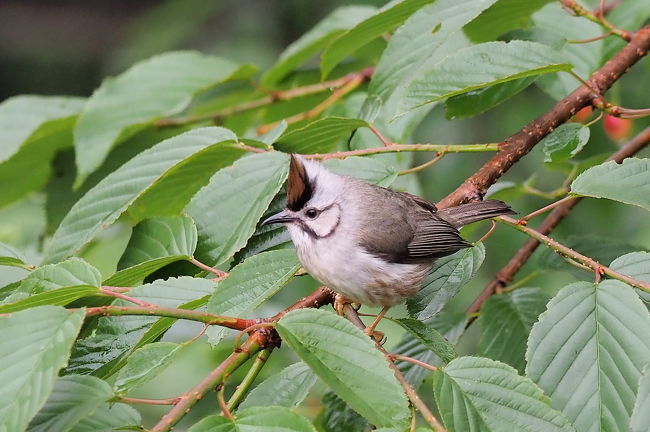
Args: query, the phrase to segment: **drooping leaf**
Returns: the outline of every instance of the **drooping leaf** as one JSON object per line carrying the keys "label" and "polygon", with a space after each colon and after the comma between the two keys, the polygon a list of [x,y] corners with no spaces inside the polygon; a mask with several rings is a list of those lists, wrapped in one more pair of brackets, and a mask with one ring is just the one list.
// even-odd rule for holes
{"label": "drooping leaf", "polygon": [[293,70],[309,60],[327,46],[332,40],[345,31],[373,14],[377,10],[370,6],[345,6],[336,9],[327,16],[310,30],[286,48],[276,63],[263,76],[261,82],[263,86],[273,86]]}
{"label": "drooping leaf", "polygon": [[491,296],[482,306],[478,322],[481,327],[481,336],[479,341],[480,355],[506,363],[523,373],[525,368],[525,358],[526,344],[531,328],[545,308],[548,299],[538,288],[519,288],[511,293]]}
{"label": "drooping leaf", "polygon": [[650,211],[650,159],[627,158],[620,165],[614,161],[610,161],[586,170],[571,183],[571,194],[600,198],[605,198],[638,206]]}
{"label": "drooping leaf", "polygon": [[641,378],[639,379],[637,391],[637,396],[630,422],[630,428],[632,432],[644,432],[650,423],[650,362],[644,369]]}
{"label": "drooping leaf", "polygon": [[[621,256],[612,261],[609,267],[614,270],[638,280],[644,281],[650,283],[650,252],[633,252]],[[635,288],[638,294],[646,303],[650,303],[650,293],[637,288]]]}
{"label": "drooping leaf", "polygon": [[[208,159],[212,164],[210,173],[229,164],[245,152],[231,142],[237,139],[229,130],[216,127],[196,129],[166,140],[139,154],[102,180],[76,203],[61,223],[47,247],[44,262],[49,263],[59,261],[76,253],[103,229],[110,225],[140,197],[144,195],[163,195],[172,200],[182,198],[180,202],[187,200],[202,184],[197,184],[196,177],[201,177],[205,174],[189,178],[183,167]],[[175,188],[168,187],[163,189],[159,188],[161,182],[165,180],[174,184]],[[175,196],[168,195],[174,190]]]}
{"label": "drooping leaf", "polygon": [[[300,309],[288,313],[275,325],[283,340],[339,396],[374,425],[404,427],[409,417],[409,412],[404,394],[385,358],[374,346],[370,339],[350,322],[335,314],[324,310]],[[390,394],[390,399],[384,396]]]}
{"label": "drooping leaf", "polygon": [[485,249],[482,243],[478,243],[473,247],[461,250],[449,256],[440,258],[435,261],[432,269],[424,279],[421,290],[407,300],[408,311],[414,317],[420,320],[425,320],[432,317],[444,307],[474,275],[482,263],[485,257]]}
{"label": "drooping leaf", "polygon": [[0,406],[0,430],[9,431],[20,431],[25,430],[29,422],[45,402],[53,388],[58,372],[67,362],[71,346],[79,331],[85,314],[84,310],[71,311],[55,306],[44,306],[6,315],[0,317],[0,334],[12,336],[0,338]]}
{"label": "drooping leaf", "polygon": [[95,377],[78,375],[69,375],[60,378],[55,382],[53,390],[45,404],[31,422],[28,429],[29,432],[68,431],[78,423],[81,419],[90,415],[102,404],[113,396],[113,392],[107,383]]}
{"label": "drooping leaf", "polygon": [[[151,326],[158,321],[156,317],[140,316],[123,316],[119,317],[100,317],[97,329],[89,336],[80,340],[75,344],[67,373],[89,374],[104,377],[114,373],[116,364],[123,365],[120,361],[123,356],[132,350]],[[207,296],[213,293],[215,285],[212,281],[205,279],[186,277],[164,279],[132,288],[129,292],[129,296],[164,307],[176,307]],[[112,303],[119,306],[130,305],[124,301],[117,300]],[[166,326],[163,331],[170,327]]]}
{"label": "drooping leaf", "polygon": [[527,77],[497,84],[486,88],[478,89],[451,97],[445,102],[446,114],[446,119],[454,119],[470,117],[484,112],[498,105],[521,92],[532,84],[536,79],[536,77]]}
{"label": "drooping leaf", "polygon": [[417,339],[446,363],[451,361],[458,356],[455,349],[434,327],[417,320],[408,318],[394,320],[398,323]]}
{"label": "drooping leaf", "polygon": [[271,376],[255,387],[241,404],[240,409],[252,407],[269,406],[283,406],[288,408],[292,408],[300,404],[305,398],[316,381],[316,376],[305,363],[299,362],[291,365]]}
{"label": "drooping leaf", "polygon": [[[234,316],[240,316],[244,313],[255,309],[276,293],[287,283],[300,267],[295,251],[291,249],[263,252],[252,256],[233,268],[228,277],[219,283],[208,304],[208,312],[219,315]],[[212,326],[207,332],[211,344],[217,344],[229,329],[216,326]]]}
{"label": "drooping leaf", "polygon": [[321,64],[321,72],[324,79],[334,68],[338,64],[348,56],[374,39],[380,37],[382,34],[390,32],[401,24],[412,14],[423,6],[434,0],[404,0],[397,2],[391,2],[387,6],[342,34],[330,44],[322,55]]}
{"label": "drooping leaf", "polygon": [[329,391],[322,396],[322,403],[323,407],[315,422],[319,429],[325,432],[352,432],[365,431],[370,427],[367,420],[356,412],[344,401],[333,392]]}
{"label": "drooping leaf", "polygon": [[325,117],[308,124],[305,127],[288,132],[279,137],[274,146],[277,149],[289,153],[309,154],[318,153],[328,153],[334,151],[338,143],[342,140],[350,136],[351,132],[361,127],[367,127],[368,125],[365,121],[351,118],[335,117]]}
{"label": "drooping leaf", "polygon": [[563,57],[555,50],[549,47],[538,43],[525,41],[512,41],[508,43],[500,42],[489,42],[465,48],[439,62],[426,72],[423,78],[415,81],[409,85],[403,107],[402,112],[415,108],[422,105],[463,93],[489,86],[517,79],[548,73],[570,70],[572,66],[564,61]]}
{"label": "drooping leaf", "polygon": [[115,392],[119,394],[124,394],[133,389],[154,378],[171,363],[181,347],[181,345],[169,342],[157,342],[145,346],[135,351],[128,359],[125,365],[117,374],[114,384]]}
{"label": "drooping leaf", "polygon": [[391,167],[387,166],[384,162],[377,159],[366,157],[350,157],[343,159],[329,159],[322,163],[330,170],[338,174],[354,177],[379,186],[388,187],[394,182],[397,177],[397,172]]}
{"label": "drooping leaf", "polygon": [[590,129],[579,123],[565,123],[546,136],[539,144],[542,145],[542,150],[545,155],[544,162],[561,162],[574,156],[582,150],[589,140],[590,134]]}
{"label": "drooping leaf", "polygon": [[636,384],[641,376],[641,372],[650,357],[650,341],[645,330],[650,327],[650,314],[631,287],[616,280],[606,280],[601,283],[578,282],[566,286],[548,303],[547,310],[533,327],[528,342],[526,371],[528,376],[539,385],[550,398],[554,407],[563,411],[578,431],[595,430],[627,430],[634,405],[637,390]]}
{"label": "drooping leaf", "polygon": [[196,253],[197,258],[209,265],[217,266],[232,257],[235,252],[242,248],[255,229],[255,225],[284,182],[288,171],[288,156],[277,151],[267,153],[257,154],[241,159],[231,166],[216,173],[205,187],[198,192],[187,206],[186,211],[194,220],[198,226],[199,242]]}
{"label": "drooping leaf", "polygon": [[476,19],[465,26],[464,31],[470,38],[475,43],[493,40],[507,32],[514,29],[528,27],[531,14],[553,0],[499,0],[486,10]]}
{"label": "drooping leaf", "polygon": [[229,420],[221,416],[214,415],[205,418],[190,428],[187,432],[317,432],[311,424],[306,418],[294,412],[287,408],[278,406],[270,406],[268,407],[257,407],[238,411],[235,416],[234,420]]}
{"label": "drooping leaf", "polygon": [[195,94],[230,78],[236,76],[239,66],[227,60],[190,51],[179,51],[166,53],[150,58],[135,65],[117,77],[106,79],[90,98],[80,116],[74,131],[76,158],[78,170],[76,184],[80,185],[90,173],[99,167],[112,147],[119,141],[124,139],[154,120],[162,116],[167,116],[180,112],[188,105]]}
{"label": "drooping leaf", "polygon": [[434,372],[434,392],[439,410],[449,432],[497,431],[514,430],[547,431],[563,431],[570,432],[575,430],[562,414],[551,407],[549,399],[530,379],[519,376],[516,370],[509,366],[491,359],[476,357],[462,357],[453,361],[447,366]]}
{"label": "drooping leaf", "polygon": [[91,415],[80,420],[69,432],[113,432],[117,430],[129,430],[126,428],[141,428],[141,418],[139,412],[135,409],[128,405],[120,403],[106,403],[99,406]]}

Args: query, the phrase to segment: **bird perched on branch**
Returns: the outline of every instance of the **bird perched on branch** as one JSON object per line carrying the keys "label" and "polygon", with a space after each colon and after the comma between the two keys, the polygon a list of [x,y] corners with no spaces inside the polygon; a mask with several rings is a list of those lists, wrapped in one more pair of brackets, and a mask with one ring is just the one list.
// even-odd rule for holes
{"label": "bird perched on branch", "polygon": [[338,293],[355,302],[385,307],[367,330],[369,335],[390,306],[403,301],[420,290],[424,277],[432,267],[434,260],[472,246],[461,237],[457,229],[464,225],[501,215],[514,213],[508,205],[500,201],[492,200],[470,203],[438,211],[435,205],[417,196],[376,186],[351,177],[334,174],[317,162],[306,160],[292,154],[289,168],[287,209],[264,220],[263,224],[285,223],[303,268],[315,278]]}

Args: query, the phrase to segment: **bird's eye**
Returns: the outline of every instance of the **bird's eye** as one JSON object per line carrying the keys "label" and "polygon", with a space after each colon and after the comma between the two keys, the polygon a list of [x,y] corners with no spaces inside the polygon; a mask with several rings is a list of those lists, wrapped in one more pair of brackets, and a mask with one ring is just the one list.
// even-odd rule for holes
{"label": "bird's eye", "polygon": [[305,214],[308,218],[313,219],[317,217],[318,213],[318,212],[316,209],[312,208],[306,210]]}

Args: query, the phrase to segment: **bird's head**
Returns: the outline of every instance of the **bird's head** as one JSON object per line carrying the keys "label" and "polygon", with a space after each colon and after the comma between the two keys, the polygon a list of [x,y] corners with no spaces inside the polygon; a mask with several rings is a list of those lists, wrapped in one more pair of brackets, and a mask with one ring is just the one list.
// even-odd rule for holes
{"label": "bird's head", "polygon": [[341,210],[340,195],[344,186],[342,177],[328,171],[319,163],[302,159],[295,155],[291,155],[290,165],[288,177],[287,208],[281,212],[270,217],[264,221],[263,225],[280,223],[290,225],[294,229],[299,229],[311,238],[323,238],[333,234],[340,222]]}

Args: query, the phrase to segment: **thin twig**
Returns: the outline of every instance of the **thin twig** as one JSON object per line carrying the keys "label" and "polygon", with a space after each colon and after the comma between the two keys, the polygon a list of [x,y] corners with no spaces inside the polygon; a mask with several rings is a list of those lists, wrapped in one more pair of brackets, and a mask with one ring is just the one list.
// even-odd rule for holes
{"label": "thin twig", "polygon": [[225,417],[230,420],[233,420],[234,418],[225,401],[224,390],[225,392],[225,386],[222,382],[216,386],[217,394],[217,400],[221,410],[224,416]]}
{"label": "thin twig", "polygon": [[493,220],[491,220],[491,225],[490,229],[475,243],[479,243],[483,242],[492,234],[496,227],[496,222]]}
{"label": "thin twig", "polygon": [[574,198],[570,196],[565,197],[559,200],[530,213],[517,221],[522,225],[526,225],[529,220],[537,216],[553,209],[561,205]]}
{"label": "thin twig", "polygon": [[112,401],[133,404],[159,405],[175,405],[179,402],[180,398],[156,399],[151,399],[135,398],[117,395],[113,397]]}
{"label": "thin twig", "polygon": [[628,31],[618,28],[613,25],[606,19],[602,13],[598,14],[599,16],[589,11],[579,4],[574,0],[560,0],[562,5],[569,10],[573,11],[576,15],[581,16],[600,25],[608,31],[624,40],[629,41],[631,40],[632,36]]}
{"label": "thin twig", "polygon": [[396,144],[386,138],[376,127],[372,125],[368,125],[368,127],[377,137],[382,143],[385,147],[387,147]]}
{"label": "thin twig", "polygon": [[445,153],[443,152],[437,152],[434,158],[422,164],[400,172],[396,175],[400,176],[410,174],[421,171],[431,166],[439,161],[444,157]]}
{"label": "thin twig", "polygon": [[216,269],[205,264],[197,260],[197,259],[193,257],[188,261],[190,262],[197,267],[203,270],[216,275],[218,279],[219,278],[222,279],[228,276],[228,273],[224,271]]}
{"label": "thin twig", "polygon": [[362,156],[374,154],[410,152],[425,152],[448,153],[475,152],[493,152],[499,150],[499,143],[487,143],[483,144],[393,144],[389,146],[367,148],[347,151],[343,151],[326,154],[316,154],[302,155],[306,159],[316,159],[325,160],[335,158],[339,159],[354,156]]}
{"label": "thin twig", "polygon": [[436,371],[437,367],[434,366],[414,358],[398,354],[391,353],[389,356],[393,361],[398,360],[410,363],[431,371]]}
{"label": "thin twig", "polygon": [[567,40],[567,43],[574,44],[583,44],[601,40],[608,37],[613,35],[614,34],[610,31],[606,33],[595,37],[585,39],[575,40]]}
{"label": "thin twig", "polygon": [[134,304],[144,307],[151,307],[155,306],[155,305],[124,294],[118,291],[106,289],[103,287],[98,289],[100,293],[106,296],[121,299]]}
{"label": "thin twig", "polygon": [[232,395],[227,404],[227,408],[231,411],[236,409],[248,391],[268,359],[274,347],[269,347],[259,352],[256,357],[251,367]]}

